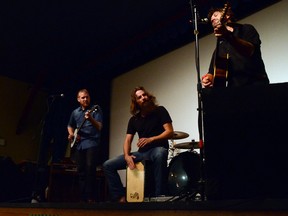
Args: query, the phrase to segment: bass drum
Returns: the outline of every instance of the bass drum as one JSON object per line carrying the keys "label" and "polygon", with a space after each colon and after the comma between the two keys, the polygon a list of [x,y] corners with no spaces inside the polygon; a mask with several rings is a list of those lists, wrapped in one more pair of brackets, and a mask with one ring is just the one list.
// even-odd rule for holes
{"label": "bass drum", "polygon": [[198,153],[194,152],[185,152],[181,153],[172,159],[169,166],[168,183],[168,187],[169,193],[171,196],[175,196],[180,195],[184,192],[192,192],[198,189],[198,183],[200,179],[200,157]]}

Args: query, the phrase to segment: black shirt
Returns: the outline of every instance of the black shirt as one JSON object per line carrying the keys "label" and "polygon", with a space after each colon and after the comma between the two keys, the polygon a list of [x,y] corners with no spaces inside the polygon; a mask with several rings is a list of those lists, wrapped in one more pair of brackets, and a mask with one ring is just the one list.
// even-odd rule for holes
{"label": "black shirt", "polygon": [[[224,56],[228,53],[229,54],[228,67],[228,86],[241,86],[255,84],[268,84],[269,80],[267,76],[263,60],[262,59],[261,52],[260,48],[261,42],[259,35],[256,29],[252,25],[248,24],[233,24],[234,31],[232,33],[234,37],[240,38],[251,43],[255,46],[255,50],[252,56],[247,57],[240,54],[227,40],[223,39],[219,41],[218,55]],[[209,73],[214,74],[214,59],[215,51],[210,64]]]}
{"label": "black shirt", "polygon": [[[167,110],[162,106],[158,106],[155,110],[148,115],[144,117],[143,117],[139,114],[136,115],[131,117],[128,123],[127,132],[127,134],[130,134],[135,135],[136,131],[138,134],[139,138],[147,138],[161,134],[164,130],[163,125],[167,123],[171,123],[173,121],[172,120]],[[161,146],[167,148],[168,148],[168,140],[164,139],[166,140],[158,140],[153,143],[150,144],[143,148],[142,148],[138,150],[142,152],[152,148]]]}

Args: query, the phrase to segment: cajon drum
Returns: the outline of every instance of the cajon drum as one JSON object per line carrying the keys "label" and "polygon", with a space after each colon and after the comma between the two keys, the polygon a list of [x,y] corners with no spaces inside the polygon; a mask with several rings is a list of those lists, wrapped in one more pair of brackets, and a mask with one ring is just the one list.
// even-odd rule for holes
{"label": "cajon drum", "polygon": [[126,173],[126,198],[127,202],[143,202],[144,200],[144,194],[145,176],[145,172],[144,163],[142,162],[138,162],[134,165],[136,165],[136,168],[132,170],[128,167],[127,166]]}

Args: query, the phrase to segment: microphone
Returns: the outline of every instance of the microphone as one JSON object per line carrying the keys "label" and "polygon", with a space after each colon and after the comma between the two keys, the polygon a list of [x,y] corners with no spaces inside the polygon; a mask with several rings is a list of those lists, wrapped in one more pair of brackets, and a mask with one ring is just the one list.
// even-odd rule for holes
{"label": "microphone", "polygon": [[[209,19],[207,18],[198,18],[197,20],[199,24],[209,24]],[[190,23],[192,23],[192,20],[189,20]]]}
{"label": "microphone", "polygon": [[209,19],[207,18],[201,18],[200,20],[199,18],[199,23],[202,24],[208,24],[209,23]]}
{"label": "microphone", "polygon": [[62,97],[63,99],[64,95],[62,92],[62,94],[58,94],[50,95],[49,97],[51,98]]}

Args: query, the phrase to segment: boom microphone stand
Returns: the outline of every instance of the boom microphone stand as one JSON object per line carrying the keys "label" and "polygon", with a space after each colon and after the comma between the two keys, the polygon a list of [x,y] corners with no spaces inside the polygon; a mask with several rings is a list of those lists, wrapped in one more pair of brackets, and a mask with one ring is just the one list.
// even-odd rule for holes
{"label": "boom microphone stand", "polygon": [[[198,26],[198,19],[199,21],[198,15],[197,8],[195,4],[193,4],[193,0],[190,0],[190,4],[192,12],[194,24],[195,46],[195,58],[197,74],[197,82],[198,104],[198,119],[199,141],[199,146],[200,152],[199,161],[190,161],[193,163],[188,169],[194,166],[198,167],[196,175],[198,174],[196,178],[198,181],[193,183],[193,178],[189,179],[190,183],[179,193],[181,195],[177,198],[173,197],[167,201],[178,201],[184,199],[188,200],[191,199],[204,201],[206,197],[205,196],[205,189],[204,184],[205,186],[204,175],[204,151],[203,146],[204,148],[203,135],[203,120],[202,97],[202,87],[200,75],[199,52],[199,44],[198,33],[199,35]],[[199,176],[199,181],[198,179]],[[200,198],[199,196],[200,193]]]}
{"label": "boom microphone stand", "polygon": [[198,121],[199,139],[200,159],[200,175],[198,192],[200,193],[202,202],[205,198],[205,190],[204,183],[205,185],[204,176],[204,151],[203,146],[204,148],[203,133],[204,129],[203,128],[203,116],[202,91],[202,87],[200,75],[199,46],[199,42],[198,33],[199,35],[198,26],[198,20],[199,20],[197,8],[195,3],[193,3],[193,0],[190,0],[190,4],[193,20],[194,29],[195,41],[195,60],[197,75],[197,80],[198,110]]}

